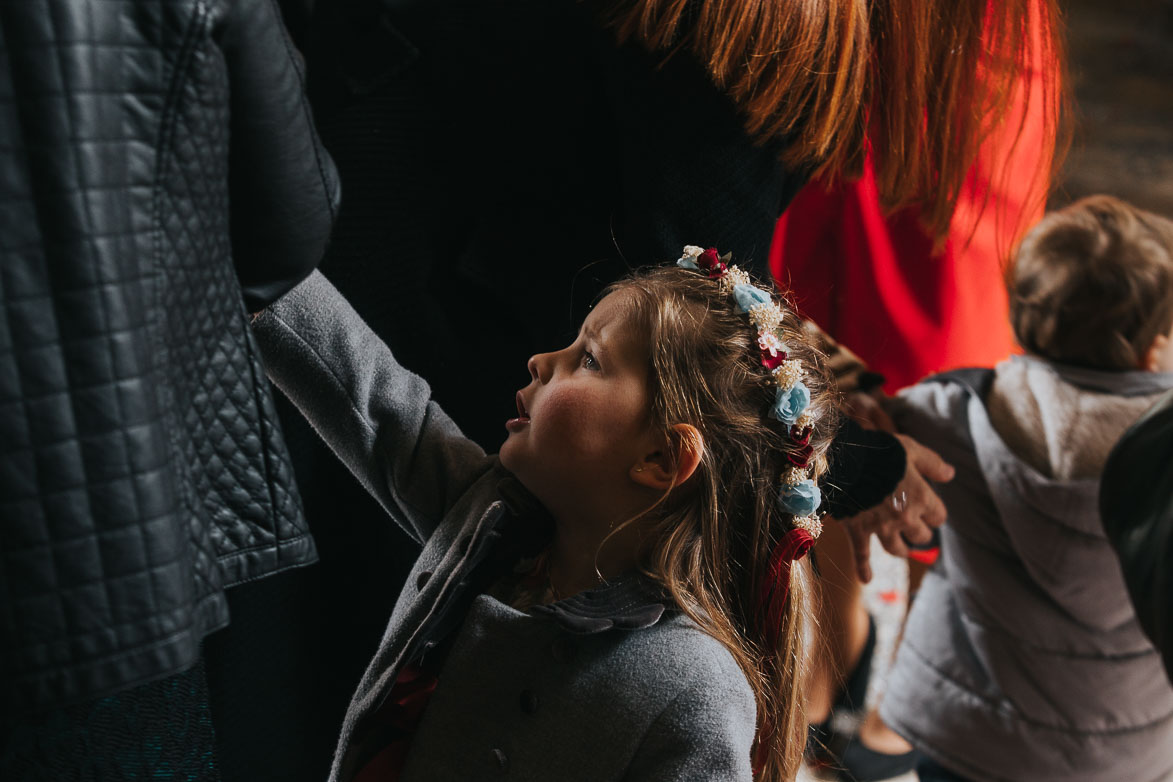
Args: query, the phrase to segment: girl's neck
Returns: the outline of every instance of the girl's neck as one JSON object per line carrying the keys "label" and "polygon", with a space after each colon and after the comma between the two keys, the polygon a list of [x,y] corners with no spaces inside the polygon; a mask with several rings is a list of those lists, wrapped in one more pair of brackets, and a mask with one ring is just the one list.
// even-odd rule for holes
{"label": "girl's neck", "polygon": [[563,599],[597,586],[634,568],[638,560],[639,542],[638,532],[634,524],[623,528],[609,537],[611,531],[608,527],[602,535],[589,526],[556,523],[555,534],[549,550],[548,573],[551,589],[557,599]]}

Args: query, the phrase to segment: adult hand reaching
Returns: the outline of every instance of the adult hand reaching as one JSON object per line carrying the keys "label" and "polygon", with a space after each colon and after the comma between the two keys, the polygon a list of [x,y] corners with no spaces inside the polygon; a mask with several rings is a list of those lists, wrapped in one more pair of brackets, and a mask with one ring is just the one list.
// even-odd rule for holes
{"label": "adult hand reaching", "polygon": [[908,556],[908,544],[924,544],[932,540],[932,530],[944,523],[946,516],[945,506],[928,482],[948,482],[954,475],[954,468],[943,460],[937,453],[905,435],[895,434],[906,452],[906,471],[893,493],[875,505],[848,518],[838,520],[847,530],[852,546],[857,574],[863,583],[870,581],[872,574],[869,559],[870,536],[874,533],[889,554],[900,557]]}

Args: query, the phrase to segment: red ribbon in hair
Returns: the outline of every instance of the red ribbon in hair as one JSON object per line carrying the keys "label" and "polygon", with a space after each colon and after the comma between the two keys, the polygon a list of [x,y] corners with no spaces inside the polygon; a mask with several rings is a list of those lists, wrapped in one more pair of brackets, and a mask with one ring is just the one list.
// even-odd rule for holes
{"label": "red ribbon in hair", "polygon": [[771,553],[766,576],[761,586],[759,597],[759,611],[761,612],[766,636],[771,648],[776,648],[782,620],[789,592],[790,572],[792,563],[799,560],[814,546],[815,540],[806,530],[796,528],[788,531],[778,542]]}
{"label": "red ribbon in hair", "polygon": [[[760,587],[759,608],[767,642],[771,650],[777,649],[782,622],[788,597],[791,568],[792,564],[802,558],[814,545],[815,539],[805,530],[795,528],[788,531],[778,542],[771,553],[766,576]],[[768,747],[773,735],[773,724],[766,720],[759,731],[757,750],[754,762],[754,776],[760,772],[768,755]]]}

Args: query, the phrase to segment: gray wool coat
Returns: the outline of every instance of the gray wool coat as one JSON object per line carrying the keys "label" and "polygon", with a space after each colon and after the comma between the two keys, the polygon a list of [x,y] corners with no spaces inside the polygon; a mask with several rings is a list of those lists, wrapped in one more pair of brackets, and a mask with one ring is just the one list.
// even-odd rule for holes
{"label": "gray wool coat", "polygon": [[[409,753],[403,780],[751,780],[750,754],[756,728],[755,703],[747,680],[727,650],[672,607],[642,578],[629,576],[563,601],[522,613],[482,592],[472,575],[516,534],[529,497],[497,462],[466,437],[432,400],[426,381],[404,369],[325,278],[317,272],[256,319],[255,330],[270,378],[289,397],[391,517],[422,549],[347,711],[329,780],[350,780],[372,748],[355,739],[367,718],[382,702],[402,668],[442,642],[448,653]],[[469,370],[469,394],[483,392]]]}
{"label": "gray wool coat", "polygon": [[957,467],[955,480],[939,488],[950,517],[941,529],[941,558],[924,579],[912,608],[881,707],[882,718],[918,748],[949,769],[973,780],[1019,780],[1023,782],[1149,782],[1173,775],[1173,691],[1158,654],[1140,628],[1117,560],[1098,515],[1099,477],[1108,452],[1127,426],[1173,383],[1173,374],[1095,371],[1057,365],[1023,355],[998,365],[985,401],[957,382],[924,382],[900,393],[891,411],[898,426]]}

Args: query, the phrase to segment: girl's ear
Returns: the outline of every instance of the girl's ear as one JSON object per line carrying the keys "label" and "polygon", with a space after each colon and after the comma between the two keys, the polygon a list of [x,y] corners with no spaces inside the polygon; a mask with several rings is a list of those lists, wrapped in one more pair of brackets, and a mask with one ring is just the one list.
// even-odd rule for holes
{"label": "girl's ear", "polygon": [[666,448],[652,452],[630,469],[630,476],[634,482],[661,491],[666,491],[672,487],[681,485],[694,474],[703,456],[705,447],[703,437],[697,428],[689,424],[677,424],[672,427],[673,434]]}

